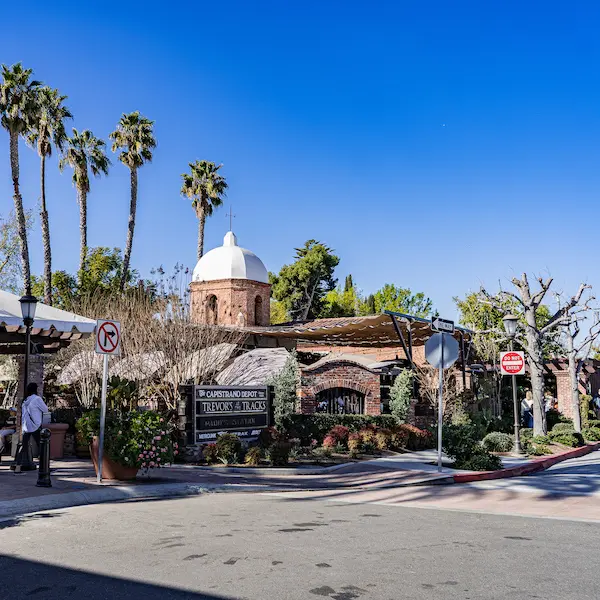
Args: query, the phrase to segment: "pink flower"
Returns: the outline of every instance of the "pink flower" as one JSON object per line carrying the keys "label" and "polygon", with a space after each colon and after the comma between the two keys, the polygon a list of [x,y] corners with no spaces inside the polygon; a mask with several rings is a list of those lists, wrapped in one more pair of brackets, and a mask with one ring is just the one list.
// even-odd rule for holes
{"label": "pink flower", "polygon": [[161,460],[161,459],[159,456],[157,459],[157,462],[160,462]]}
{"label": "pink flower", "polygon": [[141,459],[145,458],[144,457],[143,453],[142,455],[141,453],[138,458]]}
{"label": "pink flower", "polygon": [[155,464],[152,460],[149,464],[150,467],[154,467]]}
{"label": "pink flower", "polygon": [[167,432],[163,431],[162,430],[161,435],[166,435],[166,433]]}
{"label": "pink flower", "polygon": [[154,447],[153,445],[151,449],[153,450],[151,451],[153,451],[157,450],[156,449],[155,445]]}
{"label": "pink flower", "polygon": [[161,440],[161,436],[160,435],[156,437],[155,440],[159,441]]}
{"label": "pink flower", "polygon": [[178,444],[176,441],[174,444],[175,449],[176,448],[178,448]]}
{"label": "pink flower", "polygon": [[161,417],[160,420],[161,423],[164,422],[164,418]]}
{"label": "pink flower", "polygon": [[174,454],[177,455],[178,453],[177,449],[176,451],[175,449]]}

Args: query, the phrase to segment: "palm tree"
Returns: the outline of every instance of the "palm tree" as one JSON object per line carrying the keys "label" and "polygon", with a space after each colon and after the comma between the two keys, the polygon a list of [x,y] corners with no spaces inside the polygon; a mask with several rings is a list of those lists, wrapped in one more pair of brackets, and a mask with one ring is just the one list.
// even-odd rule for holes
{"label": "palm tree", "polygon": [[19,136],[25,135],[35,118],[36,108],[35,96],[41,82],[30,79],[33,71],[29,69],[23,69],[22,64],[18,63],[10,67],[2,64],[2,76],[3,80],[0,86],[0,103],[1,125],[9,132],[11,170],[14,193],[13,197],[21,250],[21,268],[25,294],[31,295],[31,281],[26,222],[22,199],[19,186],[19,163],[18,144]]}
{"label": "palm tree", "polygon": [[46,304],[52,305],[52,283],[50,235],[48,214],[46,205],[45,182],[45,164],[46,158],[51,156],[53,146],[62,151],[67,138],[64,121],[72,116],[69,110],[62,104],[67,97],[60,95],[58,90],[45,86],[38,90],[37,99],[37,110],[36,119],[28,135],[28,142],[32,147],[36,147],[41,161],[40,170],[41,192],[41,207],[40,211],[42,236],[44,251],[44,300]]}
{"label": "palm tree", "polygon": [[197,253],[198,261],[203,255],[205,218],[212,215],[214,208],[222,205],[228,186],[225,179],[218,172],[222,165],[217,165],[213,162],[202,160],[189,163],[190,173],[182,174],[183,182],[181,193],[191,199],[199,222],[198,227],[198,242]]}
{"label": "palm tree", "polygon": [[128,277],[128,273],[131,256],[136,214],[137,198],[137,171],[144,163],[152,161],[152,151],[156,146],[156,141],[153,135],[153,122],[143,116],[137,111],[129,114],[123,114],[115,131],[108,136],[113,140],[112,149],[113,153],[122,150],[118,159],[130,169],[131,194],[130,199],[130,208],[127,237],[124,255],[123,268],[119,289],[123,290]]}
{"label": "palm tree", "polygon": [[89,129],[79,132],[73,127],[73,136],[67,139],[67,149],[59,164],[61,170],[68,165],[74,169],[73,182],[77,190],[78,200],[80,211],[80,248],[79,277],[80,281],[85,266],[87,251],[87,195],[90,190],[89,172],[98,177],[102,174],[108,175],[108,168],[111,163],[105,153],[105,142],[95,137]]}

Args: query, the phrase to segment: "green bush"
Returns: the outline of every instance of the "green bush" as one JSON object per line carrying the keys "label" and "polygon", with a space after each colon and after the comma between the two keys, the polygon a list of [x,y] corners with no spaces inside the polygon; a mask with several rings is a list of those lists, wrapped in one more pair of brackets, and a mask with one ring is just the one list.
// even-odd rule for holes
{"label": "green bush", "polygon": [[514,443],[514,437],[508,434],[499,432],[491,432],[486,435],[482,441],[482,444],[485,449],[491,452],[509,452],[513,449]]}
{"label": "green bush", "polygon": [[249,449],[246,454],[244,461],[246,465],[253,466],[259,466],[262,456],[262,452],[261,448],[255,446]]}
{"label": "green bush", "polygon": [[375,416],[361,415],[307,414],[295,414],[285,416],[282,420],[283,429],[292,437],[301,439],[302,445],[308,446],[314,438],[321,445],[324,438],[331,429],[337,425],[341,425],[347,427],[350,433],[358,432],[368,426],[373,425],[380,428],[391,429],[398,424],[398,420],[392,415],[379,415]]}
{"label": "green bush", "polygon": [[555,432],[554,430],[549,433],[548,437],[554,442],[565,445],[571,447],[576,447],[583,446],[585,442],[581,433],[561,431]]}
{"label": "green bush", "polygon": [[573,421],[563,416],[563,414],[556,410],[552,409],[546,412],[546,418],[547,426],[548,430],[552,430],[554,426],[558,423],[571,423],[571,426]]}
{"label": "green bush", "polygon": [[209,464],[213,464],[218,461],[217,452],[217,447],[215,443],[209,443],[203,447],[202,452],[202,459]]}
{"label": "green bush", "polygon": [[[527,454],[531,456],[540,456],[550,454],[552,454],[552,450],[546,444],[540,443],[529,443],[526,450]],[[542,437],[541,435],[537,437]]]}
{"label": "green bush", "polygon": [[443,426],[443,448],[446,453],[454,462],[454,468],[468,470],[496,470],[502,467],[501,461],[498,457],[491,454],[479,443],[479,438],[480,428],[474,424],[459,425],[449,424]]}
{"label": "green bush", "polygon": [[393,385],[390,390],[390,399],[389,404],[392,415],[396,417],[400,421],[405,421],[410,407],[410,403],[413,393],[413,384],[414,374],[411,369],[404,369],[396,378]]}
{"label": "green bush", "polygon": [[497,470],[502,468],[502,463],[500,458],[490,453],[481,446],[476,446],[473,453],[468,459],[463,461],[454,463],[454,468],[465,470],[480,471],[490,471]]}
{"label": "green bush", "polygon": [[590,407],[592,397],[586,394],[580,394],[580,414],[582,427],[586,428],[589,427],[590,414],[591,414],[593,418],[593,413],[590,413]]}
{"label": "green bush", "polygon": [[582,434],[585,440],[592,441],[600,441],[600,427],[589,427],[582,430]]}
{"label": "green bush", "polygon": [[225,433],[218,436],[216,443],[217,458],[225,464],[239,463],[242,452],[242,445],[240,440],[237,435],[230,433]]}
{"label": "green bush", "polygon": [[286,441],[280,440],[271,445],[268,451],[268,457],[270,461],[273,466],[286,466],[289,462],[289,458],[292,447],[291,443]]}
{"label": "green bush", "polygon": [[600,428],[600,420],[590,419],[588,422],[588,427],[591,428]]}
{"label": "green bush", "polygon": [[531,428],[521,428],[520,431],[520,435],[521,441],[526,441],[530,440],[533,436],[533,429]]}
{"label": "green bush", "polygon": [[572,423],[564,422],[559,422],[554,425],[551,430],[553,432],[570,432],[574,431],[574,427]]}
{"label": "green bush", "polygon": [[534,444],[547,444],[551,441],[550,440],[548,436],[539,435],[537,436],[533,436],[529,441]]}

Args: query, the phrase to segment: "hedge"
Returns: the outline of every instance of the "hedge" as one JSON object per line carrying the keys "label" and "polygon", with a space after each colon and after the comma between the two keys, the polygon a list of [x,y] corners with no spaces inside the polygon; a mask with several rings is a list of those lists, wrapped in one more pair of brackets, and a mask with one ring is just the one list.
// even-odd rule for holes
{"label": "hedge", "polygon": [[290,437],[299,439],[303,445],[309,445],[313,439],[321,445],[325,436],[334,426],[339,425],[347,427],[350,433],[357,432],[370,425],[386,429],[391,429],[398,424],[398,420],[392,415],[378,415],[374,416],[364,415],[339,415],[319,413],[313,414],[292,414],[283,418],[283,427]]}

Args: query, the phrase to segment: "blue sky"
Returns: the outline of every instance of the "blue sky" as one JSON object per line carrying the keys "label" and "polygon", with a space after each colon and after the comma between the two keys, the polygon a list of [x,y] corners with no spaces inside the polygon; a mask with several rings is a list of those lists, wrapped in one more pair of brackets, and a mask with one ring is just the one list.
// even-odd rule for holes
{"label": "blue sky", "polygon": [[[138,110],[154,121],[158,145],[153,163],[142,168],[132,264],[145,276],[154,265],[195,264],[196,220],[188,201],[179,195],[180,177],[190,161],[203,158],[224,164],[239,243],[255,251],[273,272],[292,259],[294,247],[313,237],[332,246],[340,256],[339,279],[350,273],[366,293],[389,282],[427,293],[442,316],[455,316],[452,298],[484,283],[492,289],[521,271],[555,276],[557,289],[572,292],[582,280],[599,287],[595,219],[600,183],[600,40],[596,31],[600,11],[595,3],[533,2],[313,2],[103,2],[101,7],[59,0],[52,3],[31,2],[22,28],[6,28],[0,40],[0,61],[10,64],[21,60],[40,79],[68,95],[75,126],[107,139],[122,113]],[[127,169],[114,156],[110,177],[92,181],[88,216],[90,245],[124,246],[130,189]],[[48,166],[48,197],[55,268],[75,271],[78,257],[78,210],[69,172],[59,175],[54,157]],[[21,181],[25,206],[36,209],[39,196],[39,162],[35,153],[21,144]],[[0,213],[7,214],[12,206],[7,134],[0,132]],[[229,225],[224,207],[207,222],[206,248],[219,244]],[[42,272],[41,236],[37,220],[30,241],[33,272]]]}

